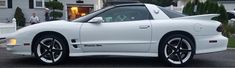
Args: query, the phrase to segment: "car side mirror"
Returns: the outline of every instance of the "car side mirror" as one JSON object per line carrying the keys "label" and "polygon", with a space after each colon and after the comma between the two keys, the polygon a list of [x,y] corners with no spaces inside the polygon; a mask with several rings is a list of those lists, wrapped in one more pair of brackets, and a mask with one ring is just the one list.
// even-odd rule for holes
{"label": "car side mirror", "polygon": [[91,23],[100,23],[104,22],[104,21],[102,17],[95,17],[93,18],[87,22]]}

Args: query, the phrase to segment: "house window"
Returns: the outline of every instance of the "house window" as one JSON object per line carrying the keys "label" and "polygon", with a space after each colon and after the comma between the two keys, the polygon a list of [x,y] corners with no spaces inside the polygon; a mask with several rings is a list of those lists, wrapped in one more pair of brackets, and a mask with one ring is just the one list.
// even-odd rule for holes
{"label": "house window", "polygon": [[44,0],[34,0],[34,8],[44,8]]}
{"label": "house window", "polygon": [[7,5],[7,0],[0,0],[0,8],[6,8],[8,4]]}

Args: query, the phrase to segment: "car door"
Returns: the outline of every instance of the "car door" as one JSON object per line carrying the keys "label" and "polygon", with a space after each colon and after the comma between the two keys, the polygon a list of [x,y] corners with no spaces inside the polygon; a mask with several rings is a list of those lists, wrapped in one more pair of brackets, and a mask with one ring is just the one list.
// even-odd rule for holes
{"label": "car door", "polygon": [[106,11],[102,12],[102,13],[97,15],[96,17],[102,17],[104,21],[105,22],[99,23],[84,23],[81,28],[81,36],[80,34],[81,40],[82,48],[84,52],[144,52],[148,51],[149,47],[150,47],[151,35],[151,25],[149,19],[153,19],[152,18],[149,13],[145,6],[118,6],[120,7],[115,7]]}

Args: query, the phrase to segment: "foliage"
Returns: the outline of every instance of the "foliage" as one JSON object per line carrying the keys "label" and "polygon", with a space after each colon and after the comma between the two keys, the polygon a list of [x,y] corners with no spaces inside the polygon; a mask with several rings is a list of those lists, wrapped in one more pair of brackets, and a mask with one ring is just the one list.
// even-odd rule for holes
{"label": "foliage", "polygon": [[231,34],[234,34],[235,32],[235,25],[234,23],[232,26],[231,25],[229,30],[231,31]]}
{"label": "foliage", "polygon": [[231,24],[233,25],[228,25],[227,27],[229,32],[229,36],[230,35],[235,33],[235,24]]}
{"label": "foliage", "polygon": [[[1,44],[6,43],[4,41],[0,40],[0,44]],[[0,46],[1,46],[2,45],[0,45]]]}
{"label": "foliage", "polygon": [[191,2],[187,3],[186,5],[183,9],[183,13],[189,15],[193,15],[192,11],[193,13],[193,6]]}
{"label": "foliage", "polygon": [[[220,14],[220,16],[212,18],[212,20],[216,20],[221,22],[222,23],[224,27],[224,32],[222,33],[226,36],[229,36],[233,30],[232,27],[231,28],[228,24],[228,16],[226,12],[227,12],[224,6],[222,5],[224,4],[217,4],[219,3],[215,0],[207,0],[207,1],[203,3],[204,2],[197,2],[195,1],[187,3],[185,7],[183,9],[183,13],[187,15],[193,15],[208,14]],[[196,12],[194,12],[194,9],[196,5],[197,7]]]}
{"label": "foliage", "polygon": [[[183,9],[183,13],[185,14],[192,15],[207,14],[218,13],[219,6],[218,3],[210,0],[208,0],[204,3],[200,2],[197,1],[199,0],[196,0],[192,2],[188,2],[184,8]],[[196,6],[198,7],[195,7]],[[194,11],[195,10],[197,11]]]}
{"label": "foliage", "polygon": [[[63,15],[63,13],[62,12],[58,12],[59,10],[63,10],[64,7],[62,3],[56,0],[52,0],[54,1],[45,2],[45,6],[50,9],[52,9],[52,12],[50,12],[50,16],[54,19],[52,20],[57,20],[57,19],[62,17]],[[57,10],[57,11],[56,12],[56,10]]]}
{"label": "foliage", "polygon": [[174,0],[138,0],[143,3],[148,3],[153,4],[164,7],[172,5]]}
{"label": "foliage", "polygon": [[228,47],[232,47],[235,48],[235,38],[233,37],[231,37],[229,38]]}
{"label": "foliage", "polygon": [[53,1],[45,2],[45,6],[48,8],[53,9],[63,10],[63,6],[64,7],[62,3],[54,0]]}
{"label": "foliage", "polygon": [[218,10],[218,11],[220,15],[217,20],[223,23],[224,25],[228,25],[228,17],[227,12],[224,7],[225,6],[221,5]]}
{"label": "foliage", "polygon": [[63,13],[56,11],[52,11],[51,13],[50,11],[50,16],[52,17],[56,17],[54,18],[56,19],[63,16]]}
{"label": "foliage", "polygon": [[16,19],[17,25],[18,26],[24,27],[25,26],[25,22],[26,20],[23,13],[21,8],[17,7],[15,13],[14,18]]}

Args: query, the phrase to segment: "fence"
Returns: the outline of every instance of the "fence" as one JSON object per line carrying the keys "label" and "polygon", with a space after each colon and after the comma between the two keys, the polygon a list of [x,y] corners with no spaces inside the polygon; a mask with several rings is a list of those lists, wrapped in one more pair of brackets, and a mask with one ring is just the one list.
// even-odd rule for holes
{"label": "fence", "polygon": [[12,23],[0,23],[0,35],[11,33],[15,32],[16,30],[16,19],[14,17],[12,20]]}

